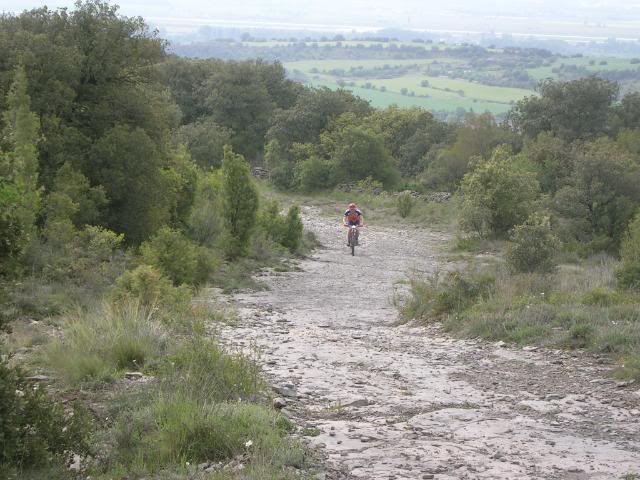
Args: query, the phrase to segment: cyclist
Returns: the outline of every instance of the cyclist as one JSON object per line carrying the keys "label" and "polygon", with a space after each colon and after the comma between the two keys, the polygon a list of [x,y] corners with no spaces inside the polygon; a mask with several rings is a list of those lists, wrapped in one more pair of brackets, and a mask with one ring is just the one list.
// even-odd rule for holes
{"label": "cyclist", "polygon": [[[344,226],[348,227],[356,225],[354,226],[360,227],[364,225],[364,218],[362,212],[360,211],[355,203],[350,203],[347,209],[344,214]],[[349,234],[347,246],[351,246],[349,240]],[[357,246],[357,232],[355,240]]]}

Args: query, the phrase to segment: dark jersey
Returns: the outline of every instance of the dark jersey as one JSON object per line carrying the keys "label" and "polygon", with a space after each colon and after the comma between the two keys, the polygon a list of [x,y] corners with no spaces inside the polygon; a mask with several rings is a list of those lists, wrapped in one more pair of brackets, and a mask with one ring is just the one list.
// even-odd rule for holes
{"label": "dark jersey", "polygon": [[362,215],[362,212],[358,209],[354,209],[356,210],[347,210],[344,215],[347,224],[352,225],[356,225],[360,224]]}

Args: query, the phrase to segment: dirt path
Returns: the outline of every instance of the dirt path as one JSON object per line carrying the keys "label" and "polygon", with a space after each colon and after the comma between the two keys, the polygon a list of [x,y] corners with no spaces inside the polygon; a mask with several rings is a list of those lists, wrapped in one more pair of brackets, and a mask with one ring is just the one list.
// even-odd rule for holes
{"label": "dirt path", "polygon": [[238,326],[223,329],[222,336],[226,344],[247,348],[257,345],[261,350],[265,374],[286,402],[285,413],[308,428],[307,433],[320,433],[310,441],[325,452],[328,469],[317,478],[419,479],[613,479],[640,472],[640,384],[619,385],[607,377],[608,366],[600,359],[584,354],[509,348],[478,341],[453,339],[433,327],[392,326],[398,315],[392,303],[395,282],[412,274],[435,270],[438,260],[434,252],[445,239],[442,234],[419,230],[397,231],[379,226],[367,229],[355,257],[348,256],[343,231],[333,223],[316,217],[305,225],[315,233],[325,247],[301,263],[302,271],[263,276],[271,290],[235,296],[242,319]]}

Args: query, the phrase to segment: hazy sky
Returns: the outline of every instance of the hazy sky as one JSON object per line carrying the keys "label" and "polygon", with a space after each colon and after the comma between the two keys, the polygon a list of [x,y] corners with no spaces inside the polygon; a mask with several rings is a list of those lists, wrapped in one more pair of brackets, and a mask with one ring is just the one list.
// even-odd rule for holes
{"label": "hazy sky", "polygon": [[[206,24],[253,26],[279,24],[386,28],[392,27],[438,30],[463,30],[569,35],[614,36],[640,38],[640,0],[447,0],[322,0],[178,0],[120,0],[121,13],[128,15],[140,15],[148,19],[149,23],[171,32],[185,31]],[[0,10],[16,12],[46,4],[51,7],[72,6],[74,1],[64,0],[0,0]]]}

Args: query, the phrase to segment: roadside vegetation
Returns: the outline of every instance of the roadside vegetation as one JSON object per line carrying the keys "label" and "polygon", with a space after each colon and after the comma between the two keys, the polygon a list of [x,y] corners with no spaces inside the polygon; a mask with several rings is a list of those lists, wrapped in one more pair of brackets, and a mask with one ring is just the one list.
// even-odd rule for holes
{"label": "roadside vegetation", "polygon": [[[1,110],[0,173],[0,477],[9,479],[128,478],[159,478],[274,479],[299,478],[309,466],[305,449],[289,436],[296,427],[271,406],[269,389],[260,377],[258,364],[245,353],[223,351],[216,338],[216,324],[234,321],[234,312],[217,304],[211,286],[229,291],[252,286],[251,274],[263,266],[283,268],[308,248],[297,205],[286,209],[261,197],[244,156],[234,151],[231,130],[224,130],[208,142],[221,141],[219,149],[190,142],[193,137],[202,138],[202,125],[181,126],[178,106],[156,71],[166,59],[163,42],[141,20],[118,16],[116,7],[97,1],[79,3],[72,12],[41,10],[0,18],[0,48],[6,61],[0,71]],[[297,87],[279,76],[279,89],[295,91]],[[243,137],[237,143],[252,148]]]}
{"label": "roadside vegetation", "polygon": [[[540,96],[524,99],[510,113],[510,126],[522,136],[522,148],[504,144],[494,149],[488,157],[472,159],[460,181],[459,233],[453,245],[454,254],[467,265],[466,269],[441,272],[431,278],[413,280],[411,296],[402,308],[405,319],[440,321],[452,332],[492,340],[500,340],[523,345],[537,344],[555,348],[584,348],[608,355],[619,362],[618,377],[640,379],[640,291],[638,287],[638,254],[640,215],[640,159],[636,145],[639,132],[637,125],[619,125],[628,99],[614,105],[616,85],[593,78],[579,83],[558,84],[550,81],[541,85]],[[579,88],[598,85],[588,105],[578,106]]]}

